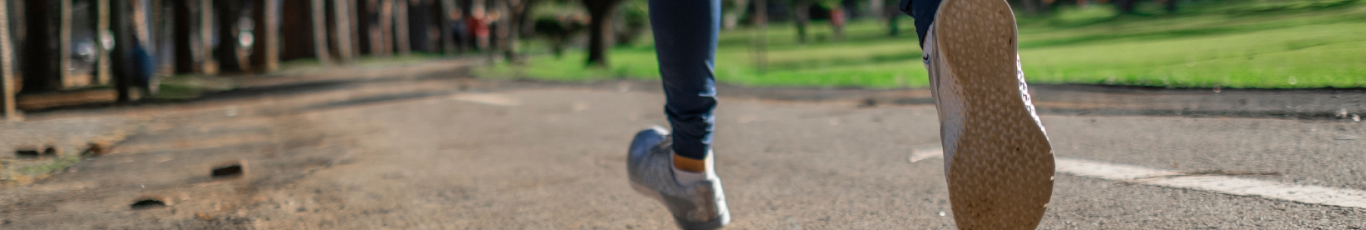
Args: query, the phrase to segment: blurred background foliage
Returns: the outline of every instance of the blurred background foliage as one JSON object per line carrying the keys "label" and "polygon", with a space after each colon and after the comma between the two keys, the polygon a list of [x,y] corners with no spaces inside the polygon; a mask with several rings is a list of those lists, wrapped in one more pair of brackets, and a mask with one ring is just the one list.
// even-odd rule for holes
{"label": "blurred background foliage", "polygon": [[[1020,31],[1020,54],[1028,80],[1033,83],[1131,85],[1177,88],[1353,88],[1366,87],[1366,47],[1366,5],[1359,0],[1009,0],[1016,10]],[[755,86],[863,87],[878,88],[924,87],[928,82],[919,59],[921,53],[910,18],[896,11],[897,0],[766,0],[767,18],[756,15],[757,0],[723,0],[723,29],[718,46],[716,76],[722,83]],[[574,81],[627,78],[654,79],[659,75],[649,31],[647,0],[550,0],[538,2],[529,13],[534,14],[536,39],[521,40],[527,56],[521,64],[501,63],[477,71],[487,77]],[[590,2],[615,4],[607,23],[611,28],[601,52],[612,59],[598,63],[582,58],[592,54]],[[754,26],[761,20],[770,26],[761,32]],[[754,46],[759,40],[766,44],[762,50]]]}

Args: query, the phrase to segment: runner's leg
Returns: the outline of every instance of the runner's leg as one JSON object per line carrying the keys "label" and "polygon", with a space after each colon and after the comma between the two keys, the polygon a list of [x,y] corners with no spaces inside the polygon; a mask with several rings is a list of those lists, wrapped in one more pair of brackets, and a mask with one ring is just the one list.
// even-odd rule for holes
{"label": "runner's leg", "polygon": [[673,215],[678,226],[684,229],[716,229],[725,226],[730,220],[721,181],[715,172],[710,147],[714,122],[713,111],[716,105],[713,69],[713,59],[719,30],[720,0],[650,0],[650,15],[666,101],[665,111],[674,130],[672,134],[661,128],[653,128],[640,131],[633,139],[627,158],[627,171],[633,188],[642,194],[662,202]]}
{"label": "runner's leg", "polygon": [[673,130],[671,135],[676,156],[675,166],[681,169],[694,172],[706,171],[702,163],[709,155],[714,123],[713,111],[716,105],[713,69],[713,62],[720,22],[720,0],[651,0],[649,4],[650,15],[663,85],[667,99],[665,110]]}

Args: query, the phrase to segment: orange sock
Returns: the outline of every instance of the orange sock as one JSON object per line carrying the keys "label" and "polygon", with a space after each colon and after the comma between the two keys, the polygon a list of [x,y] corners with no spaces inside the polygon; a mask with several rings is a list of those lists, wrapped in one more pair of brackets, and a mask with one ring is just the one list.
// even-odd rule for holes
{"label": "orange sock", "polygon": [[680,170],[699,173],[706,172],[707,168],[706,160],[693,159],[676,155],[674,155],[673,158],[674,167]]}

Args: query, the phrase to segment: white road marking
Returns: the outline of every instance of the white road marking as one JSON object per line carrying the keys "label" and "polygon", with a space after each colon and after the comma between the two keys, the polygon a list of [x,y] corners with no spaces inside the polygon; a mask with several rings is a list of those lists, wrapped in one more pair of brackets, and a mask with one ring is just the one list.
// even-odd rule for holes
{"label": "white road marking", "polygon": [[[1179,171],[1147,168],[1139,166],[1108,163],[1075,158],[1059,157],[1055,160],[1057,172],[1071,175],[1109,180],[1122,180],[1138,184],[1216,192],[1233,195],[1248,196],[1313,204],[1355,208],[1366,208],[1366,191],[1306,185],[1300,185],[1253,179],[1215,175],[1186,175]],[[915,150],[909,160],[914,162],[926,159],[942,158],[942,149]]]}
{"label": "white road marking", "polygon": [[909,162],[914,163],[922,160],[931,159],[942,159],[943,149],[941,148],[929,148],[921,149],[919,148],[914,150],[908,159]]}
{"label": "white road marking", "polygon": [[500,95],[494,94],[458,94],[451,97],[452,100],[463,101],[496,106],[517,106],[521,103],[515,99]]}

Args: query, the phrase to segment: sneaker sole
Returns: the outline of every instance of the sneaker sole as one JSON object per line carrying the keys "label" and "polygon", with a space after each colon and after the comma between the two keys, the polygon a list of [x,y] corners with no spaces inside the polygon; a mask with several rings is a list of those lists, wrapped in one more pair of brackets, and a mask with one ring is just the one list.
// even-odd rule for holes
{"label": "sneaker sole", "polygon": [[962,101],[963,129],[948,170],[948,184],[954,218],[960,229],[1035,229],[1040,222],[1051,196],[1055,166],[1051,147],[1043,130],[1025,100],[1023,80],[1018,76],[1017,30],[1013,14],[1008,4],[1002,0],[945,0],[940,8],[935,23],[937,47],[954,75],[953,80]]}
{"label": "sneaker sole", "polygon": [[[675,222],[681,229],[688,230],[705,230],[718,229],[722,228],[729,223],[730,217],[728,213],[710,221],[699,222],[687,220],[674,216]],[[656,191],[654,191],[643,185],[634,182],[630,182],[633,189],[644,196],[662,203],[668,206],[672,204],[677,205],[675,204],[688,203],[684,200],[672,200],[667,198]]]}

